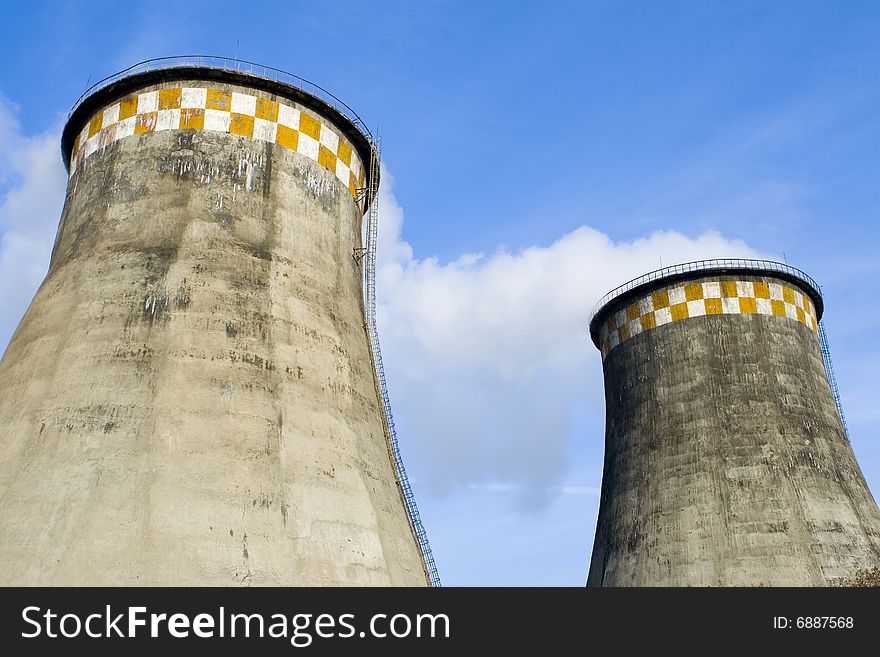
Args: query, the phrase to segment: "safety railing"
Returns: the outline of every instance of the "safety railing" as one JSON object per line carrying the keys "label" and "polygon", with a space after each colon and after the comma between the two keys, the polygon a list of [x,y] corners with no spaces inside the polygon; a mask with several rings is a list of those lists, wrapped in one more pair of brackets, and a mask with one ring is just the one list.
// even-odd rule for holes
{"label": "safety railing", "polygon": [[319,99],[332,107],[349,120],[373,143],[372,133],[358,114],[343,101],[319,85],[286,71],[239,59],[206,55],[183,55],[179,56],[156,58],[142,61],[90,85],[74,104],[69,113],[67,118],[90,96],[99,90],[125,78],[145,72],[178,68],[199,68],[230,71],[282,83],[299,89]]}
{"label": "safety railing", "polygon": [[609,302],[631,290],[650,282],[681,274],[722,269],[728,269],[761,270],[782,273],[800,280],[804,282],[821,294],[821,288],[817,282],[804,272],[787,264],[774,261],[757,259],[708,259],[679,264],[659,269],[633,279],[615,288],[602,297],[595,305],[590,314],[590,322]]}

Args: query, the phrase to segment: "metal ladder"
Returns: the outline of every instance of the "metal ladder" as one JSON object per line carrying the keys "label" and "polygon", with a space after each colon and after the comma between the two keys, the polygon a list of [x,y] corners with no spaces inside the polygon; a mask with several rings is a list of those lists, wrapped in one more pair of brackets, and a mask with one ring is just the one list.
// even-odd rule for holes
{"label": "metal ladder", "polygon": [[419,512],[401,456],[387,388],[377,329],[375,283],[375,272],[378,232],[378,193],[380,166],[380,141],[377,137],[371,148],[367,186],[364,192],[364,205],[369,204],[369,211],[367,217],[367,245],[361,255],[365,261],[364,275],[364,308],[367,331],[379,395],[382,403],[384,422],[399,483],[412,530],[417,539],[427,575],[432,586],[437,587],[441,586],[439,575],[433,558],[426,531],[421,521]]}
{"label": "metal ladder", "polygon": [[839,416],[844,429],[845,434],[849,439],[849,434],[847,425],[844,414],[838,386],[836,380],[831,359],[830,348],[828,342],[824,321],[819,321],[818,327],[820,342],[820,346],[826,371],[827,379],[833,395]]}

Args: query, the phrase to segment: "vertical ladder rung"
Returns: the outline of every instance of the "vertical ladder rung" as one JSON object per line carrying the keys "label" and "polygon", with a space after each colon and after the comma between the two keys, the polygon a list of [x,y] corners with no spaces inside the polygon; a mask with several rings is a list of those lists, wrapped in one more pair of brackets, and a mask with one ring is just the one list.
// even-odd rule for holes
{"label": "vertical ladder rung", "polygon": [[407,475],[400,452],[387,387],[377,330],[375,288],[375,272],[376,250],[378,238],[378,182],[380,170],[380,144],[378,140],[372,145],[369,165],[370,175],[364,193],[364,202],[369,204],[366,253],[364,258],[366,265],[363,270],[364,282],[364,307],[367,320],[366,327],[378,390],[382,405],[384,419],[398,480],[413,533],[416,537],[428,577],[432,586],[441,586],[440,580],[430,546]]}

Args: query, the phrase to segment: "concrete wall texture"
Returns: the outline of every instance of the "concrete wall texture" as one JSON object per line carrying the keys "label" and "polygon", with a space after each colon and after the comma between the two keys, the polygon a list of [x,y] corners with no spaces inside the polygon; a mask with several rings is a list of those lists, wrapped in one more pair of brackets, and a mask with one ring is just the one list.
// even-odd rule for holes
{"label": "concrete wall texture", "polygon": [[363,180],[362,160],[317,103],[311,107],[240,82],[167,78],[112,99],[77,126],[67,196],[48,273],[0,363],[0,585],[426,585],[425,567],[405,509],[386,437],[364,325],[361,270],[352,255],[361,245],[361,218],[352,178]]}
{"label": "concrete wall texture", "polygon": [[854,575],[857,570],[880,565],[880,512],[868,489],[843,428],[828,383],[814,321],[818,319],[809,289],[769,273],[721,275],[694,272],[686,281],[663,280],[615,299],[597,314],[592,337],[603,352],[606,406],[606,443],[600,509],[588,580],[592,586],[654,586],[825,585]]}

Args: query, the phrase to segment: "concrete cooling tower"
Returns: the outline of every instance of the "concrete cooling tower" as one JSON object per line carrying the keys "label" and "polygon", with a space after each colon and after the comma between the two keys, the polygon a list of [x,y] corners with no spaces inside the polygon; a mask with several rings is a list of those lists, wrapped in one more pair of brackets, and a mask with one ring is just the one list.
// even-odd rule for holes
{"label": "concrete cooling tower", "polygon": [[588,580],[592,586],[654,586],[827,585],[853,576],[858,570],[880,565],[880,514],[852,451],[829,380],[820,336],[823,301],[818,285],[804,273],[780,263],[738,260],[701,262],[664,269],[635,280],[611,292],[601,302],[590,324],[591,337],[602,353],[606,403],[605,457],[599,515]]}
{"label": "concrete cooling tower", "polygon": [[[62,154],[71,175],[48,273],[0,362],[0,585],[425,585],[439,581],[398,454],[375,334],[373,291],[378,148],[362,121],[342,101],[293,75],[239,61],[191,57],[148,61],[94,85],[73,108],[63,133]],[[368,205],[367,242],[362,244],[362,221]]]}

